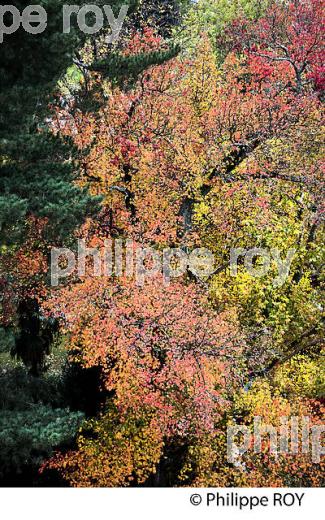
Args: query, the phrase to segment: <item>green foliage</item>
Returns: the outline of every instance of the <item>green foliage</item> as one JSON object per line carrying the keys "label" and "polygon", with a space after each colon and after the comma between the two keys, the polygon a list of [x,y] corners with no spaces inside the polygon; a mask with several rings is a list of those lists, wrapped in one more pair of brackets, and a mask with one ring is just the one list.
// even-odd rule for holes
{"label": "green foliage", "polygon": [[[62,34],[62,8],[65,3],[61,0],[44,0],[39,3],[46,9],[48,16],[48,26],[42,34],[32,35],[21,29],[5,38],[1,45],[0,64],[0,104],[2,108],[0,118],[0,244],[9,244],[24,236],[26,219],[31,215],[48,219],[48,239],[61,241],[81,222],[88,216],[94,215],[98,209],[98,199],[89,196],[88,192],[76,186],[73,182],[78,176],[78,170],[71,143],[51,134],[48,127],[44,122],[48,111],[48,106],[58,82],[72,64],[75,52],[82,50],[86,42],[86,35],[78,29],[75,18],[71,17],[72,25],[71,34]],[[115,53],[113,49],[107,49],[105,58],[101,58],[100,64],[92,63],[92,70],[100,70],[103,74],[122,82],[130,76],[133,80],[137,74],[153,63],[161,63],[175,54],[174,49],[163,53],[156,53],[127,58]],[[116,14],[123,3],[120,0],[115,0],[111,5]],[[21,12],[27,4],[23,1],[17,0],[14,4]],[[135,1],[130,3],[130,14],[136,6]]]}
{"label": "green foliage", "polygon": [[[31,215],[49,219],[48,231],[51,238],[62,237],[69,232],[88,214],[94,214],[97,203],[85,192],[72,184],[77,172],[76,166],[71,157],[71,145],[50,134],[44,122],[51,93],[60,77],[64,73],[72,59],[75,48],[82,44],[83,36],[77,34],[75,28],[70,35],[62,34],[62,7],[64,2],[56,0],[46,0],[39,3],[46,9],[48,16],[48,27],[43,33],[36,35],[29,34],[21,28],[14,33],[6,37],[1,45],[0,66],[0,163],[0,244],[11,244],[24,237],[26,220]],[[13,3],[21,12],[27,3],[23,1],[17,1]]]}
{"label": "green foliage", "polygon": [[50,407],[41,405],[32,405],[29,410],[20,411],[14,410],[11,411],[7,410],[0,411],[0,475],[1,477],[13,470],[19,473],[25,465],[39,465],[44,459],[52,454],[55,447],[70,441],[75,434],[83,417],[81,413],[72,413],[68,410],[60,409],[54,410]]}
{"label": "green foliage", "polygon": [[2,327],[0,327],[0,354],[4,353],[5,352],[10,352],[10,350],[14,347],[15,343],[15,336],[12,330],[9,330]]}
{"label": "green foliage", "polygon": [[202,32],[208,34],[210,38],[217,55],[222,56],[220,41],[225,30],[234,20],[242,16],[249,19],[258,19],[265,11],[271,0],[198,0],[197,2],[193,2],[193,4],[186,14],[184,18],[182,31],[175,30],[175,39],[180,42],[190,51],[194,51],[200,39]]}
{"label": "green foliage", "polygon": [[158,65],[175,57],[179,51],[178,46],[165,51],[159,51],[147,53],[139,53],[134,56],[129,57],[125,57],[122,55],[115,55],[99,62],[91,68],[93,70],[99,72],[104,76],[102,77],[109,79],[112,83],[121,87],[128,81],[131,85],[136,79],[137,75],[145,70],[152,65]]}
{"label": "green foliage", "polygon": [[13,475],[18,474],[28,468],[36,471],[39,465],[50,456],[56,448],[71,444],[84,417],[84,413],[78,410],[70,411],[65,394],[65,372],[66,354],[59,346],[55,355],[51,355],[48,361],[48,371],[40,377],[35,377],[29,374],[21,362],[16,362],[7,354],[1,354],[0,363],[0,478],[6,478],[9,474]]}
{"label": "green foliage", "polygon": [[65,406],[62,396],[63,387],[62,374],[62,369],[56,374],[51,371],[45,374],[41,377],[35,377],[30,375],[22,364],[11,359],[6,355],[1,355],[0,392],[0,410],[8,410],[25,411],[29,409],[30,405],[43,405],[58,408]]}

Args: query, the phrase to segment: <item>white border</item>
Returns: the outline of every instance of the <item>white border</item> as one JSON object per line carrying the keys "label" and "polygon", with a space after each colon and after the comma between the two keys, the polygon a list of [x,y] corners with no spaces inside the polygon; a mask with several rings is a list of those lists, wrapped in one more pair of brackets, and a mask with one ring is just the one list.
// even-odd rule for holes
{"label": "white border", "polygon": [[[107,520],[114,519],[147,520],[188,520],[206,518],[233,520],[251,519],[255,520],[284,518],[289,519],[308,519],[308,515],[315,513],[315,519],[322,516],[322,506],[324,502],[324,489],[255,489],[251,488],[247,489],[147,489],[143,488],[113,489],[51,489],[29,488],[1,488],[0,496],[1,517],[5,520],[71,520]],[[237,510],[239,508],[208,506],[202,504],[196,507],[191,505],[190,500],[191,495],[195,493],[200,494],[204,499],[210,492],[225,495],[232,492],[248,496],[267,496],[271,504],[275,493],[292,493],[305,494],[301,507],[297,505],[290,507],[283,507],[270,505],[266,507],[257,507],[253,510]]]}

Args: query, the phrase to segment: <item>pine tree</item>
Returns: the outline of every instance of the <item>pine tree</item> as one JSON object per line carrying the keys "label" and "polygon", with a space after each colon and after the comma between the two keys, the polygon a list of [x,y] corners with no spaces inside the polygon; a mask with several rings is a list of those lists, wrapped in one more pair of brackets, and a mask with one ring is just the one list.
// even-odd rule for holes
{"label": "pine tree", "polygon": [[[46,30],[39,34],[29,34],[21,26],[14,34],[4,35],[0,57],[0,245],[15,244],[24,234],[27,219],[30,215],[49,219],[47,230],[50,238],[63,238],[87,216],[93,214],[98,206],[98,201],[91,198],[87,192],[72,183],[78,174],[71,144],[52,134],[48,127],[46,119],[49,104],[58,81],[73,62],[74,57],[84,46],[87,36],[78,27],[75,18],[71,17],[71,34],[62,34],[62,0],[41,0],[40,5],[46,9],[48,24]],[[102,57],[100,64],[92,63],[91,70],[99,70],[112,79],[123,80],[128,77],[135,78],[138,73],[151,64],[159,63],[172,56],[175,51],[170,51],[126,58],[113,51]],[[28,3],[23,0],[17,0],[12,3],[21,13]],[[118,13],[123,1],[117,0],[111,3],[114,11]],[[131,1],[129,7],[130,14],[136,7],[137,1]],[[10,21],[4,17],[5,23],[10,25]]]}
{"label": "pine tree", "polygon": [[[27,389],[35,380],[42,381],[42,373],[53,336],[51,325],[40,315],[38,303],[33,297],[15,293],[16,318],[11,323],[1,323],[4,294],[8,286],[15,287],[14,273],[6,271],[6,262],[1,260],[9,253],[14,253],[24,241],[35,219],[41,219],[46,225],[42,230],[47,247],[64,244],[73,230],[89,216],[96,214],[99,208],[100,199],[92,196],[75,182],[78,178],[77,154],[70,140],[55,135],[51,129],[51,117],[50,106],[64,100],[59,90],[59,82],[69,68],[79,57],[87,42],[96,43],[96,35],[90,38],[78,28],[75,17],[71,17],[71,33],[62,34],[62,16],[63,0],[41,0],[37,3],[45,8],[47,15],[47,28],[41,34],[30,34],[21,27],[15,32],[4,36],[4,41],[0,45],[0,256],[0,353],[11,351],[13,355],[22,361],[29,370],[24,377],[25,385],[19,380],[15,386],[14,370],[6,371],[1,358],[1,364],[13,389],[16,403],[23,401],[20,405],[2,403],[0,407],[0,424],[2,428],[0,463],[2,470],[0,476],[21,471],[26,464],[34,466],[50,455],[54,447],[70,442],[78,427],[82,414],[70,412],[64,403],[55,404],[55,395],[46,403],[38,393],[31,406],[23,400]],[[118,54],[116,46],[111,46],[98,64],[94,62],[89,64],[90,73],[96,71],[120,84],[129,79],[134,80],[138,74],[151,64],[160,63],[174,54],[174,50],[127,58]],[[11,2],[21,13],[28,4],[25,0],[15,0]],[[124,2],[120,0],[110,1],[116,17]],[[130,14],[135,10],[138,2],[134,0],[128,0]],[[10,15],[4,15],[4,23],[9,26],[11,22]],[[84,103],[87,110],[91,109],[91,103]],[[103,31],[110,31],[107,24]]]}
{"label": "pine tree", "polygon": [[[90,46],[111,30],[108,19],[101,33],[90,37],[79,29],[76,16],[71,16],[71,29],[69,34],[63,34],[63,0],[44,0],[40,2],[47,14],[47,27],[41,34],[30,34],[21,27],[11,35],[4,34],[4,40],[1,44],[0,65],[0,253],[12,251],[24,240],[29,229],[31,217],[41,219],[45,223],[42,232],[48,245],[60,245],[69,238],[70,233],[89,216],[93,216],[99,210],[99,198],[90,196],[86,188],[82,188],[74,182],[78,177],[77,154],[70,140],[55,135],[51,129],[51,114],[49,107],[54,103],[60,103],[65,100],[59,91],[59,82],[71,65],[78,60],[84,49]],[[108,45],[97,64],[96,60],[88,64],[90,73],[98,73],[120,84],[129,79],[134,81],[139,73],[152,64],[159,63],[173,56],[177,52],[173,49],[127,57],[122,55],[115,45]],[[124,0],[116,0],[110,4],[117,18]],[[16,0],[13,5],[22,13],[27,4],[26,0]],[[137,7],[138,1],[134,0],[128,3],[130,15]],[[90,103],[92,96],[82,105],[88,111],[97,105]],[[4,16],[4,23],[9,26],[11,22],[9,14]],[[86,23],[91,27],[93,20],[90,16]],[[101,0],[97,4],[100,8],[105,2]],[[2,271],[1,278],[8,273]]]}

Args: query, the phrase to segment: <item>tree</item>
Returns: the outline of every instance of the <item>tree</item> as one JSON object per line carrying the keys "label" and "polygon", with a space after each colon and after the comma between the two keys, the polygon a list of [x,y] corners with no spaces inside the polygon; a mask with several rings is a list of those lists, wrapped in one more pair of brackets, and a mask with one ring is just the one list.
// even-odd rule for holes
{"label": "tree", "polygon": [[[64,77],[75,61],[84,73],[86,68],[79,59],[89,55],[88,48],[104,35],[88,39],[73,20],[70,34],[62,34],[62,13],[63,3],[59,0],[45,0],[39,4],[47,10],[48,22],[46,30],[40,34],[29,34],[21,28],[10,35],[5,35],[0,54],[0,238],[0,330],[1,352],[8,350],[29,368],[28,385],[33,383],[35,377],[42,379],[41,374],[47,369],[46,357],[49,353],[56,331],[56,323],[46,319],[40,310],[39,302],[48,289],[47,273],[50,247],[68,243],[75,229],[89,217],[97,214],[100,208],[100,198],[90,195],[88,187],[78,184],[80,172],[76,150],[71,140],[54,131],[53,122],[55,107],[64,105],[67,101],[65,92],[61,90]],[[69,444],[73,438],[83,415],[78,412],[70,412],[62,399],[56,407],[53,400],[44,404],[40,398],[31,406],[25,402],[22,409],[3,408],[1,414],[5,439],[0,457],[5,472],[18,471],[27,464],[36,465],[61,444]],[[87,71],[82,78],[103,76],[108,76],[123,85],[152,63],[161,63],[177,51],[167,48],[160,53],[124,56],[113,46],[106,45],[100,56],[87,62]],[[84,111],[96,110],[100,103],[95,89],[86,89],[82,91]],[[21,383],[14,390],[18,403],[26,389]],[[15,1],[14,5],[20,12],[28,5],[23,1]],[[116,13],[124,2],[115,0],[111,5]],[[9,370],[7,377],[15,379],[13,371]],[[130,14],[137,2],[131,1]],[[102,32],[107,36],[108,26]],[[8,15],[4,21],[10,25]]]}
{"label": "tree", "polygon": [[27,466],[37,468],[43,460],[51,456],[55,448],[65,443],[69,443],[75,434],[83,418],[81,413],[75,413],[62,409],[54,410],[50,407],[40,406],[35,405],[24,411],[0,411],[1,441],[1,448],[0,455],[1,467],[0,478],[2,479],[13,473],[21,473]]}
{"label": "tree", "polygon": [[[51,95],[58,81],[72,63],[75,52],[80,51],[85,42],[85,35],[73,26],[70,34],[63,34],[61,30],[62,20],[62,2],[53,0],[45,3],[49,21],[46,31],[37,35],[32,35],[21,29],[6,39],[2,45],[0,66],[1,70],[1,105],[7,109],[2,113],[0,130],[1,184],[1,244],[14,243],[17,233],[21,235],[30,215],[36,216],[50,221],[46,227],[50,229],[51,237],[64,236],[88,215],[95,213],[96,201],[89,198],[88,194],[71,182],[76,179],[77,171],[71,155],[71,147],[50,131],[45,121]],[[92,63],[92,70],[100,70],[113,78],[132,76],[152,63],[161,62],[168,57],[168,54],[147,55],[123,57],[106,49],[106,56],[102,56],[100,64]],[[17,2],[17,7],[21,12],[25,3]],[[119,7],[121,2],[117,1],[115,7]],[[25,60],[24,56],[29,56],[29,61]]]}
{"label": "tree", "polygon": [[[177,283],[164,287],[160,278],[153,279],[142,288],[137,288],[131,280],[120,280],[113,283],[106,279],[87,276],[80,284],[60,290],[48,304],[55,316],[57,308],[63,317],[65,329],[70,333],[69,348],[73,357],[86,367],[102,366],[103,372],[103,386],[112,394],[101,415],[86,425],[78,438],[78,450],[50,461],[50,467],[56,467],[74,485],[112,486],[135,482],[142,483],[153,473],[163,454],[163,446],[167,451],[174,442],[186,446],[190,440],[214,431],[214,425],[227,403],[227,388],[230,384],[234,367],[243,344],[234,324],[211,310],[201,294],[194,286]],[[98,457],[107,461],[98,471]]]}
{"label": "tree", "polygon": [[[79,170],[76,153],[69,138],[64,139],[51,128],[50,108],[65,101],[59,90],[58,81],[81,52],[87,53],[86,35],[79,30],[75,21],[70,34],[62,34],[62,2],[53,0],[44,4],[48,14],[48,25],[46,31],[37,35],[30,34],[21,29],[4,39],[0,60],[1,78],[0,89],[1,105],[7,109],[0,117],[0,207],[1,278],[4,288],[2,315],[10,308],[13,312],[20,298],[32,299],[26,307],[35,307],[37,303],[34,297],[41,284],[31,287],[37,273],[40,283],[44,277],[44,264],[48,260],[49,248],[54,244],[59,245],[69,240],[71,233],[88,217],[99,212],[99,198],[90,196],[88,187],[78,184]],[[122,56],[119,52],[106,46],[104,55],[100,59],[94,59],[88,66],[90,75],[96,71],[122,81],[137,75],[153,62],[162,62],[176,51],[172,50],[146,54]],[[33,276],[27,282],[26,271],[33,251],[34,257]],[[21,12],[25,2],[18,2],[17,7]],[[6,316],[3,324],[10,325],[10,316]],[[9,304],[10,295],[16,293],[15,299]],[[27,296],[26,283],[33,294]],[[41,272],[36,273],[37,257]],[[89,97],[96,96],[96,92],[88,92]],[[118,0],[115,4],[115,10],[121,6]],[[24,285],[24,296],[20,289]],[[14,311],[12,317],[14,323]]]}
{"label": "tree", "polygon": [[[226,486],[322,485],[323,461],[315,465],[309,453],[285,455],[271,456],[269,442],[263,441],[259,454],[249,450],[239,461],[230,460],[226,442],[228,427],[244,425],[255,440],[254,417],[278,428],[283,417],[309,416],[312,426],[322,422],[322,269],[323,216],[322,109],[319,76],[320,38],[314,15],[321,3],[314,1],[271,4],[252,2],[214,2],[211,7],[222,12],[222,25],[195,38],[195,47],[177,56],[161,35],[170,24],[169,11],[159,27],[142,25],[135,14],[122,40],[110,55],[103,37],[88,39],[64,79],[49,124],[54,135],[72,141],[80,167],[75,187],[102,199],[100,213],[87,219],[74,236],[86,240],[87,246],[102,249],[106,241],[133,239],[133,254],[150,246],[160,253],[163,249],[176,247],[185,252],[200,246],[214,252],[215,269],[203,278],[191,270],[168,284],[160,274],[149,276],[141,287],[134,272],[95,274],[89,258],[84,274],[74,274],[50,292],[43,280],[49,241],[44,232],[47,224],[45,216],[31,216],[24,243],[4,255],[5,271],[12,274],[19,295],[36,294],[39,307],[20,307],[21,346],[18,356],[37,373],[46,365],[31,356],[43,342],[26,349],[34,329],[39,340],[47,341],[49,319],[56,323],[73,369],[68,378],[89,371],[89,381],[78,385],[88,388],[93,380],[91,403],[80,397],[78,388],[62,400],[88,415],[77,436],[75,445],[57,447],[59,451],[42,466],[56,470],[73,486],[175,485]],[[14,314],[13,291],[3,292],[3,318]],[[248,271],[246,254],[257,249],[267,253],[254,256]],[[241,252],[235,265],[229,265],[235,249]],[[285,272],[279,267],[288,256],[290,264]],[[144,12],[165,4],[153,1]],[[52,409],[65,408],[61,399],[59,406],[51,400]],[[7,332],[2,341],[11,344]],[[37,404],[47,406],[46,398]]]}
{"label": "tree", "polygon": [[286,63],[292,70],[294,74],[293,86],[297,94],[301,93],[308,80],[313,80],[317,90],[322,90],[324,80],[321,60],[324,4],[322,0],[307,0],[309,1],[294,0],[288,4],[284,2],[275,2],[255,24],[246,20],[236,20],[234,25],[236,36],[232,35],[232,42],[236,44],[243,49],[247,49],[249,54],[259,56],[271,63]]}
{"label": "tree", "polygon": [[193,52],[200,39],[202,34],[206,34],[209,38],[217,58],[222,61],[226,55],[223,42],[228,26],[242,17],[249,20],[256,21],[262,16],[270,3],[270,0],[237,0],[231,2],[227,0],[198,0],[191,5],[185,12],[181,32],[178,28],[175,32],[176,41],[180,41],[187,51]]}

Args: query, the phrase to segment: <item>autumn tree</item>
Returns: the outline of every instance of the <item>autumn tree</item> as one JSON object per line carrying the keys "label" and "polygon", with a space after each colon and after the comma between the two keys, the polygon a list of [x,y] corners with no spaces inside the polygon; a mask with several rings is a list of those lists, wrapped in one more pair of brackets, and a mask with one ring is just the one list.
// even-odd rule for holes
{"label": "autumn tree", "polygon": [[[258,456],[249,452],[238,466],[227,459],[226,434],[228,425],[244,424],[252,429],[254,416],[261,415],[269,425],[279,426],[282,417],[310,415],[312,425],[322,423],[321,384],[315,370],[322,360],[322,214],[322,110],[319,78],[320,36],[313,12],[320,12],[321,2],[277,3],[243,18],[244,8],[232,25],[232,13],[224,28],[223,60],[217,55],[209,37],[202,35],[194,50],[146,69],[125,89],[111,77],[91,74],[91,86],[102,102],[97,112],[83,111],[75,99],[56,109],[52,124],[54,132],[71,138],[77,148],[82,171],[77,184],[102,198],[102,210],[96,219],[90,219],[77,233],[91,247],[102,247],[104,240],[133,240],[135,249],[177,247],[185,251],[195,247],[208,247],[215,257],[215,272],[202,279],[191,272],[166,287],[160,277],[150,277],[142,288],[132,276],[94,277],[91,268],[82,276],[75,274],[43,301],[43,313],[60,320],[70,358],[85,368],[100,368],[102,389],[108,394],[99,414],[86,423],[77,438],[77,449],[55,455],[45,467],[57,469],[73,486],[112,486],[148,483],[167,468],[162,461],[177,452],[178,466],[172,466],[173,485],[245,486],[250,485],[322,485],[322,463],[316,467],[306,453],[298,466],[296,456],[270,457],[267,442]],[[166,44],[152,28],[145,28],[122,47],[123,60],[129,56],[158,55]],[[268,271],[259,277],[247,271],[243,258],[237,262],[235,275],[229,259],[235,247],[244,253],[257,248],[273,252]],[[291,250],[290,265],[284,277],[280,276],[279,264]],[[251,263],[257,272],[262,263],[256,254]]]}

